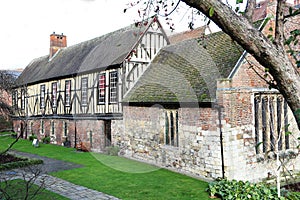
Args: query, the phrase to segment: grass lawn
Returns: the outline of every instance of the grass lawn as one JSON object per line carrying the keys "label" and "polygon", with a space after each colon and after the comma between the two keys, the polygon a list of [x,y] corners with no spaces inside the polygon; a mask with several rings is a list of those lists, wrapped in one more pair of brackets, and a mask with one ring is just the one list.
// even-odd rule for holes
{"label": "grass lawn", "polygon": [[[20,179],[15,179],[17,180],[12,180],[7,182],[7,183],[2,182],[2,184],[0,181],[0,188],[4,190],[5,190],[6,194],[7,195],[3,195],[0,190],[0,199],[24,199],[26,195],[26,183],[25,181]],[[39,191],[38,192],[39,186],[35,185],[31,185],[28,192],[28,199],[34,199],[39,200],[37,199],[50,200],[66,200],[69,198],[66,198],[50,191],[43,189]],[[37,192],[36,196],[35,192]]]}
{"label": "grass lawn", "polygon": [[[51,175],[58,177],[76,184],[100,191],[123,199],[197,199],[209,199],[208,194],[205,190],[208,184],[206,182],[199,180],[163,169],[161,169],[145,164],[119,157],[103,155],[102,154],[77,152],[70,148],[46,144],[40,144],[40,148],[34,148],[28,140],[21,140],[12,148],[20,151],[32,153],[53,158],[72,162],[83,165],[85,167],[53,173]],[[6,148],[13,139],[9,137],[0,137],[0,151]]]}

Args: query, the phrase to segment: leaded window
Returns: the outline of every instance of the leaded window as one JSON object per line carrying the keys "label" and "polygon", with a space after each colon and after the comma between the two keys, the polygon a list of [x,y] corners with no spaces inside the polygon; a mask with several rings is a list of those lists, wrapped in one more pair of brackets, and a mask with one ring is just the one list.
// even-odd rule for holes
{"label": "leaded window", "polygon": [[44,122],[45,121],[41,120],[40,129],[40,133],[43,135],[45,133],[45,129]]}
{"label": "leaded window", "polygon": [[18,91],[16,90],[14,90],[12,94],[12,102],[13,106],[12,104],[13,108],[17,109],[18,107]]}
{"label": "leaded window", "polygon": [[51,135],[54,136],[55,134],[55,122],[53,121],[51,121]]}
{"label": "leaded window", "polygon": [[64,122],[64,134],[63,132],[64,137],[67,137],[68,135],[68,123],[66,122]]}
{"label": "leaded window", "polygon": [[112,71],[114,72],[110,72],[110,85],[109,83],[110,87],[110,103],[116,103],[118,102],[117,99],[118,98],[117,95],[118,97],[117,92],[117,88],[118,76],[117,71]]}
{"label": "leaded window", "polygon": [[57,106],[57,82],[53,82],[55,83],[52,83],[52,104],[53,108],[56,108]]}
{"label": "leaded window", "polygon": [[40,107],[41,109],[45,108],[45,85],[44,84],[40,86]]}
{"label": "leaded window", "polygon": [[88,78],[86,77],[84,78],[82,78],[81,81],[81,105],[83,106],[87,106],[87,101],[88,85]]}
{"label": "leaded window", "polygon": [[106,86],[105,88],[106,84],[106,77],[105,73],[101,73],[100,75],[99,73],[98,80],[98,104],[104,104],[105,102],[105,92]]}
{"label": "leaded window", "polygon": [[71,102],[71,80],[66,80],[65,83],[65,106],[70,106]]}
{"label": "leaded window", "polygon": [[21,109],[24,110],[25,108],[25,91],[23,88],[21,91]]}

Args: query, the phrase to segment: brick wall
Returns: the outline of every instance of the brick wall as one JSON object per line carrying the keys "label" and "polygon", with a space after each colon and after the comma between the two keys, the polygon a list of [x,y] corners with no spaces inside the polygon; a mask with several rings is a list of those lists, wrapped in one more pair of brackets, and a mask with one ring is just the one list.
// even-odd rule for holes
{"label": "brick wall", "polygon": [[[87,150],[92,151],[99,152],[105,149],[104,120],[76,120],[76,123],[74,120],[60,119],[37,119],[35,120],[28,120],[26,129],[24,129],[23,137],[27,138],[32,134],[36,135],[40,141],[46,136],[51,136],[51,143],[59,145],[63,145],[67,138],[71,143],[71,147],[75,147],[75,128],[76,130],[76,144],[82,143]],[[21,123],[23,123],[23,127],[25,127],[25,121],[18,120],[14,120],[14,130],[20,134],[21,134]],[[65,126],[67,124],[67,134],[65,137]],[[54,123],[54,133],[53,135],[52,128],[52,123]],[[42,123],[44,123],[44,132],[42,132]],[[27,137],[26,136],[26,130],[27,132]]]}

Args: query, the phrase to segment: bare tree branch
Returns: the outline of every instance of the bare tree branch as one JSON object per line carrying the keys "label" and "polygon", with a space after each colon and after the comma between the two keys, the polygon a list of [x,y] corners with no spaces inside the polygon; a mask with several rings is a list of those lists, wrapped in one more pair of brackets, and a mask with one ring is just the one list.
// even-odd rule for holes
{"label": "bare tree branch", "polygon": [[283,5],[284,5],[282,0],[278,0],[277,3],[276,17],[275,30],[275,42],[281,46],[284,46],[284,10]]}

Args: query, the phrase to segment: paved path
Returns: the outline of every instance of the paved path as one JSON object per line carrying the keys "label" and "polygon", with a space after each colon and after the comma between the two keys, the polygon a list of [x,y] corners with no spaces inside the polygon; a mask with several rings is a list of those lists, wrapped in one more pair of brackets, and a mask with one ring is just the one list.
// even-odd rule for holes
{"label": "paved path", "polygon": [[118,200],[118,198],[105,194],[104,193],[71,183],[62,179],[48,175],[47,173],[62,170],[70,169],[78,167],[82,167],[81,165],[77,165],[72,163],[62,161],[48,158],[36,155],[18,152],[14,152],[16,154],[33,158],[42,159],[44,162],[44,164],[29,168],[19,169],[8,171],[0,172],[0,182],[4,180],[21,179],[27,179],[31,178],[35,176],[35,172],[41,172],[41,174],[36,177],[35,184],[43,187],[46,189],[56,193],[73,200]]}

